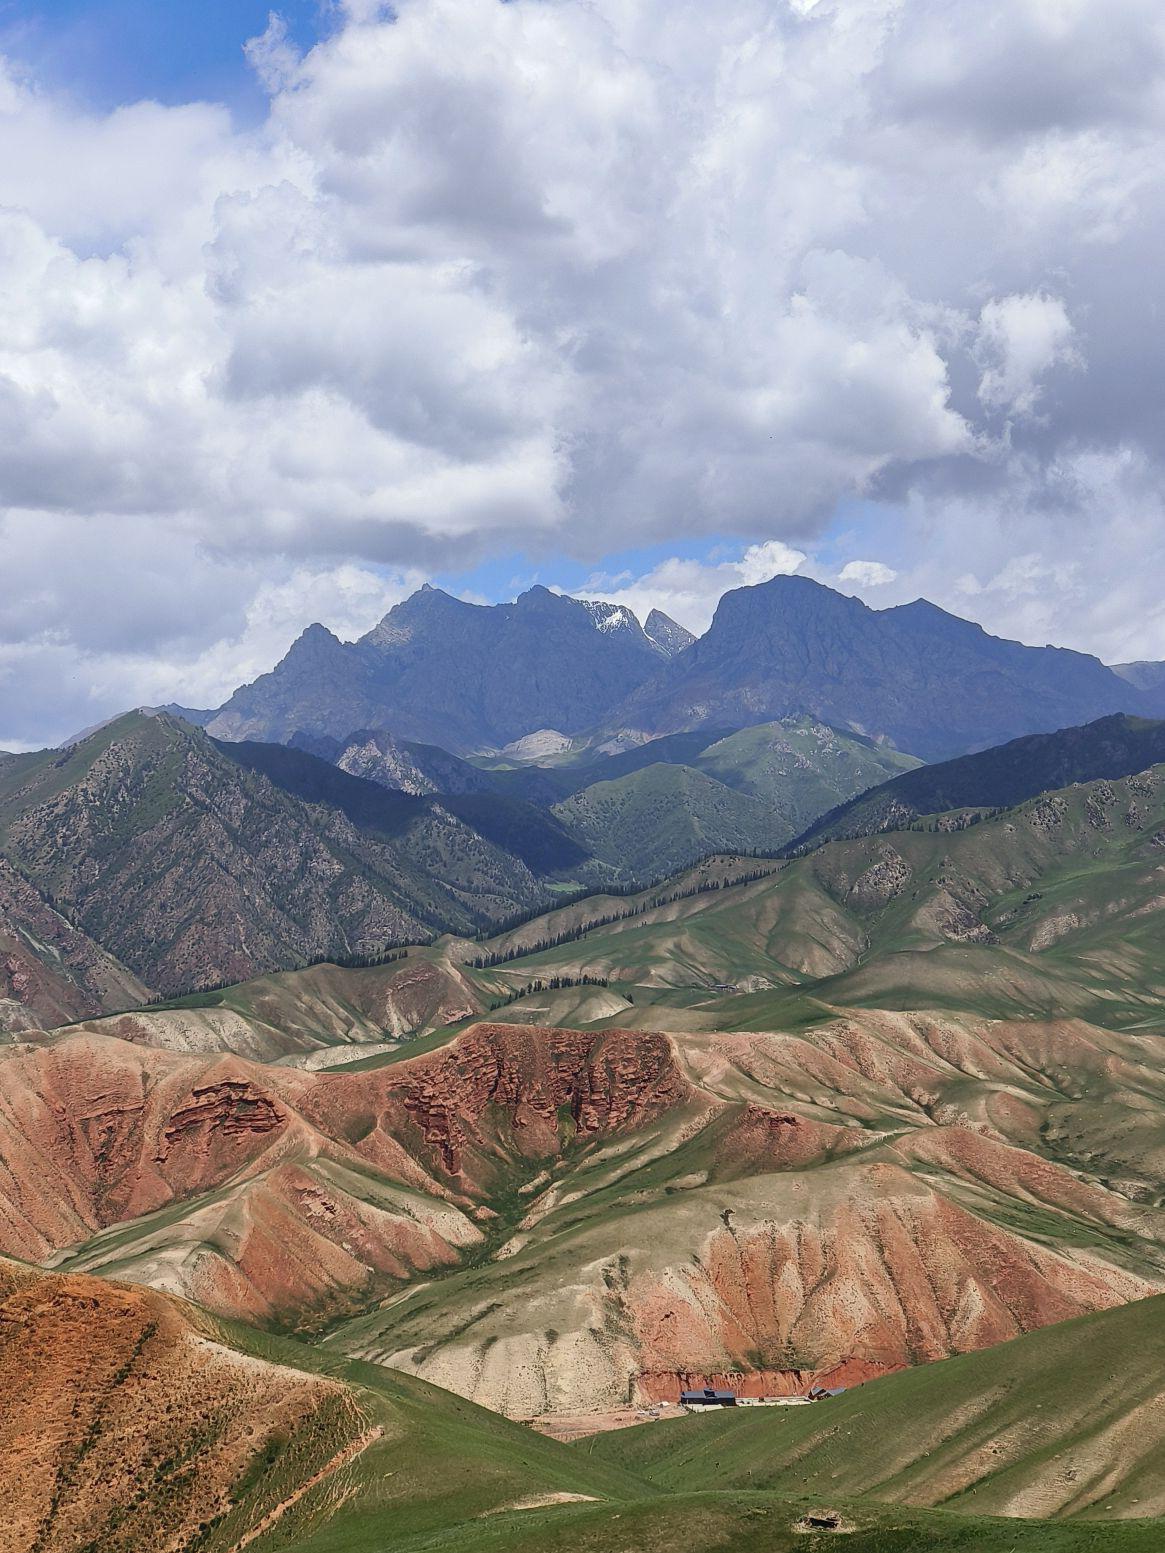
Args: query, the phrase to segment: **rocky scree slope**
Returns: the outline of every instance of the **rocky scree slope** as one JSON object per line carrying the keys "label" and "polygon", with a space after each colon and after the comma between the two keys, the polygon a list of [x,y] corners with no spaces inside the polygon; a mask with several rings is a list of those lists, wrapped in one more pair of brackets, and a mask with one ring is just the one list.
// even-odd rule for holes
{"label": "rocky scree slope", "polygon": [[111,1007],[130,1007],[145,1000],[149,993],[144,984],[84,932],[73,925],[7,859],[0,854],[0,1034],[59,1025],[100,1013]]}

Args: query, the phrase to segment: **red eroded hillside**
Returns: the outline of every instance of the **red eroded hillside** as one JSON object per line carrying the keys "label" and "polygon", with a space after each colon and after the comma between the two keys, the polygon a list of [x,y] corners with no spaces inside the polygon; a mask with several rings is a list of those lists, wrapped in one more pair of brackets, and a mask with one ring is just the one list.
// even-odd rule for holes
{"label": "red eroded hillside", "polygon": [[219,1343],[203,1318],[154,1292],[79,1276],[39,1275],[0,1260],[0,1385],[6,1402],[0,1414],[0,1545],[16,1553],[72,1553],[85,1548],[110,1553],[195,1549],[212,1523],[246,1542],[251,1528],[282,1517],[287,1500],[307,1482],[322,1481],[360,1447],[363,1424],[352,1393],[336,1382],[251,1359]]}
{"label": "red eroded hillside", "polygon": [[[939,1029],[939,1023],[849,1016],[816,1037],[657,1034],[478,1024],[436,1050],[370,1067],[322,1072],[162,1051],[86,1032],[20,1044],[0,1054],[0,1249],[35,1260],[65,1251],[70,1268],[114,1271],[190,1296],[218,1311],[307,1330],[358,1316],[336,1341],[515,1413],[669,1396],[684,1376],[753,1372],[759,1389],[778,1389],[803,1375],[872,1373],[996,1342],[1051,1321],[1137,1297],[1161,1286],[1159,1214],[1038,1149],[1040,1119],[1062,1103],[1032,1084],[1021,1094],[1013,1028]],[[1140,1084],[1139,1046],[1115,1053],[1076,1025],[1064,1033],[1074,1059]],[[418,1280],[427,1292],[375,1307]]]}

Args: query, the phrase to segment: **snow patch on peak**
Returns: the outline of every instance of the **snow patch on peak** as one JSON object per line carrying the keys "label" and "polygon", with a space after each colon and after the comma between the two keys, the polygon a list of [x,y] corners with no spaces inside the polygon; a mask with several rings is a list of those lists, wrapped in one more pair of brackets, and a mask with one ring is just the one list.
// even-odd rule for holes
{"label": "snow patch on peak", "polygon": [[610,604],[602,601],[580,600],[597,628],[607,634],[628,631],[638,637],[643,635],[642,628],[637,618],[627,606]]}

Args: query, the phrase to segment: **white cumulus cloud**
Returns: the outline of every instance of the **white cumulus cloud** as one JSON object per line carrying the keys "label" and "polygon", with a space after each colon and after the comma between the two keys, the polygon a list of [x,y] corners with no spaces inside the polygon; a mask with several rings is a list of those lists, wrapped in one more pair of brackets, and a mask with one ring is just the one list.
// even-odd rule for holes
{"label": "white cumulus cloud", "polygon": [[[768,0],[345,0],[326,39],[301,55],[276,19],[248,53],[270,101],[263,123],[240,129],[221,105],[134,103],[90,113],[42,88],[13,59],[0,74],[0,554],[0,740],[56,735],[115,706],[239,679],[280,649],[255,623],[286,588],[289,634],[345,575],[409,578],[520,550],[538,567],[563,554],[597,567],[605,553],[717,537],[811,555],[841,505],[859,498],[925,544],[926,565],[905,566],[887,542],[897,581],[845,580],[892,591],[920,579],[948,599],[968,573],[984,584],[976,604],[1031,630],[1041,619],[1018,592],[984,586],[1007,565],[1009,539],[989,514],[1022,512],[1022,552],[1061,564],[1085,560],[1108,509],[1080,516],[1096,470],[1126,454],[1160,488],[1165,357],[1161,351],[1165,20],[1154,0],[981,0],[835,0],[775,5]],[[673,562],[624,586],[698,625],[741,562]],[[1121,588],[1165,564],[1165,538],[1130,520],[1111,524],[1113,574]],[[1111,641],[1110,598],[1087,565],[1067,623],[1082,646]],[[1144,614],[1138,651],[1165,650],[1162,630]],[[993,548],[968,560],[960,523]]]}
{"label": "white cumulus cloud", "polygon": [[898,573],[881,561],[855,560],[845,564],[838,575],[838,580],[842,583],[850,583],[863,587],[876,587],[888,585],[896,580]]}

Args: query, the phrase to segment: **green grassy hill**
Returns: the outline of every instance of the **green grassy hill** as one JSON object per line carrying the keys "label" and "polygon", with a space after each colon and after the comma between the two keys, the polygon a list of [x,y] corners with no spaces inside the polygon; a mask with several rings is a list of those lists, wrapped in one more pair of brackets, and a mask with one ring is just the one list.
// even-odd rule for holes
{"label": "green grassy hill", "polygon": [[836,730],[808,716],[791,716],[776,722],[741,729],[709,744],[692,764],[706,774],[774,805],[793,828],[806,822],[802,818],[837,800],[839,795],[860,794],[922,764],[916,758],[855,734]]}
{"label": "green grassy hill", "polygon": [[831,843],[742,885],[671,899],[682,890],[648,892],[627,902],[601,901],[531,923],[487,945],[493,952],[534,951],[498,971],[515,984],[558,973],[600,975],[635,998],[632,1020],[665,1021],[664,1028],[774,1029],[828,1015],[835,1006],[974,1009],[997,1016],[1076,1014],[1107,1025],[1161,1024],[1165,968],[1158,917],[1165,838],[1165,765],[1116,781],[1099,781],[1034,798],[1002,814],[932,816],[903,831]]}
{"label": "green grassy hill", "polygon": [[[220,1328],[233,1346],[262,1360],[338,1379],[351,1389],[367,1428],[382,1430],[345,1473],[345,1497],[338,1507],[333,1495],[321,1495],[317,1504],[298,1509],[292,1537],[286,1527],[252,1543],[259,1553],[289,1547],[309,1553],[379,1553],[379,1549],[439,1546],[455,1527],[488,1536],[488,1521],[510,1524],[509,1509],[532,1498],[562,1496],[565,1502],[623,1504],[650,1495],[650,1487],[616,1465],[595,1461],[452,1394],[382,1367],[348,1360],[290,1340],[269,1337],[234,1322]],[[494,1544],[500,1548],[509,1545],[503,1536]]]}
{"label": "green grassy hill", "polygon": [[1116,714],[1083,726],[1024,737],[991,749],[906,772],[820,816],[799,839],[798,846],[820,845],[826,840],[870,835],[880,831],[905,829],[923,816],[963,809],[988,809],[1014,806],[1040,793],[1084,782],[1130,777],[1165,759],[1165,722]]}
{"label": "green grassy hill", "polygon": [[884,782],[888,776],[917,766],[917,761],[854,735],[842,734],[804,716],[724,734],[681,734],[653,741],[625,754],[580,767],[560,766],[541,774],[561,784],[572,781],[570,794],[552,808],[555,817],[620,880],[654,877],[677,870],[712,852],[779,850],[801,832],[808,823],[838,801]]}
{"label": "green grassy hill", "polygon": [[758,800],[685,766],[653,765],[617,780],[598,782],[554,807],[552,812],[569,832],[580,838],[588,850],[609,867],[613,878],[621,879],[671,873],[707,853],[752,848],[773,852],[788,838],[788,827],[775,812]]}

